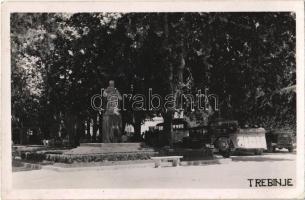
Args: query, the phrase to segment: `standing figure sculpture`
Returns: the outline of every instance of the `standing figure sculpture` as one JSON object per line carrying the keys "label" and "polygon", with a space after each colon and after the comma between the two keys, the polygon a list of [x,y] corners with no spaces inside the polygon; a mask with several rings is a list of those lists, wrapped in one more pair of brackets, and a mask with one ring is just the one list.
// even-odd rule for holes
{"label": "standing figure sculpture", "polygon": [[104,114],[103,115],[103,122],[102,126],[103,132],[103,142],[106,143],[113,143],[120,142],[121,136],[122,121],[121,116],[119,112],[119,102],[122,98],[119,92],[114,86],[114,82],[115,81],[111,80],[109,81],[109,85],[107,88],[103,93],[103,97],[107,99],[106,110]]}

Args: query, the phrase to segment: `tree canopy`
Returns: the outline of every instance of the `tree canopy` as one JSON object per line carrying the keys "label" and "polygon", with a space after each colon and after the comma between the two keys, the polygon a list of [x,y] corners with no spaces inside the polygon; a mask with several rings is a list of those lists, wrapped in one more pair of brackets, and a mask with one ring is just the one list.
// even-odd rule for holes
{"label": "tree canopy", "polygon": [[[295,13],[267,12],[269,13],[77,13],[73,14],[45,13],[15,13],[11,15],[12,83],[12,120],[19,125],[29,125],[34,122],[47,132],[53,131],[47,127],[50,123],[57,124],[68,115],[77,116],[78,120],[82,120],[97,113],[91,108],[90,99],[95,94],[100,93],[100,89],[106,87],[110,79],[116,80],[116,87],[122,92],[130,91],[132,85],[135,92],[142,93],[151,88],[160,95],[178,92],[193,93],[199,89],[218,95],[221,112],[221,116],[236,119],[243,123],[257,124],[266,127],[286,127],[295,128],[296,118],[295,92],[281,92],[283,88],[294,86],[296,82],[295,41]],[[148,112],[137,112],[140,122]]]}

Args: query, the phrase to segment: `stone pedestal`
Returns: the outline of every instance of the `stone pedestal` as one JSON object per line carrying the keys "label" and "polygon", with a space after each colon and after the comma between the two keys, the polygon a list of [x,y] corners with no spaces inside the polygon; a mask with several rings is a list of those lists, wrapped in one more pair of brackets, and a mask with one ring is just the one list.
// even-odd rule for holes
{"label": "stone pedestal", "polygon": [[141,143],[80,143],[80,146],[83,147],[92,147],[109,148],[114,148],[112,149],[121,148],[138,149],[142,148],[143,144]]}
{"label": "stone pedestal", "polygon": [[131,153],[140,152],[154,152],[153,148],[144,147],[142,143],[81,143],[79,147],[72,149],[67,153],[70,154],[107,154],[124,153],[128,153],[133,152]]}

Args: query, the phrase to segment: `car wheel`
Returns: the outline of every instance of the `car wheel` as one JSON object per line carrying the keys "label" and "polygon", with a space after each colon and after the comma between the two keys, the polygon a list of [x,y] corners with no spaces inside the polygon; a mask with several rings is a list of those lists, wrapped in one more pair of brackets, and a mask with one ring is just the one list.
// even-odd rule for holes
{"label": "car wheel", "polygon": [[225,151],[221,151],[220,154],[225,158],[229,158],[231,155],[231,151],[229,150]]}
{"label": "car wheel", "polygon": [[229,150],[230,146],[230,142],[228,138],[222,137],[217,140],[217,144],[216,145],[219,150],[223,152]]}
{"label": "car wheel", "polygon": [[255,150],[254,154],[257,155],[262,155],[262,150]]}

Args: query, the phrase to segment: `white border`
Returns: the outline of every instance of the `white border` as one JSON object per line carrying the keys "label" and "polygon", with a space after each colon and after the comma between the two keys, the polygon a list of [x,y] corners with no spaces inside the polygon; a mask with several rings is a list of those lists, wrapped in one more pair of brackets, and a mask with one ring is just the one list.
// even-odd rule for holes
{"label": "white border", "polygon": [[[2,187],[2,195],[3,199],[97,199],[128,199],[211,199],[228,198],[235,199],[239,198],[248,199],[256,199],[260,198],[267,199],[273,198],[275,199],[304,198],[304,102],[304,79],[305,75],[304,70],[304,5],[302,0],[281,1],[273,0],[265,1],[261,0],[253,1],[255,0],[242,1],[236,0],[196,1],[192,0],[186,1],[168,1],[108,1],[98,2],[96,1],[88,2],[6,2],[2,3],[1,46],[2,57],[1,62],[1,125],[2,163],[1,167]],[[12,190],[11,144],[11,115],[10,54],[10,34],[9,17],[11,12],[121,12],[179,12],[215,12],[266,11],[291,11],[296,12],[297,30],[297,39],[296,43],[297,47],[297,98],[297,164],[296,168],[297,172],[296,188],[283,190],[279,189],[207,189],[130,189],[73,189],[39,190]]]}

